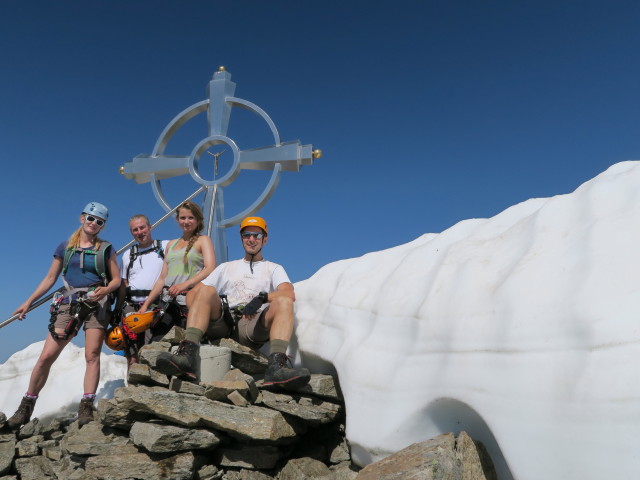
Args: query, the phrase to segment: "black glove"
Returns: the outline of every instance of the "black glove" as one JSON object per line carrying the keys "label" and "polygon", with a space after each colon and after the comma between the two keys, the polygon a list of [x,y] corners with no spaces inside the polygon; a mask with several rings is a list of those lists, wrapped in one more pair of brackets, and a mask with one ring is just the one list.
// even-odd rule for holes
{"label": "black glove", "polygon": [[268,302],[268,296],[267,292],[261,292],[244,306],[243,313],[244,316],[254,316],[263,304]]}

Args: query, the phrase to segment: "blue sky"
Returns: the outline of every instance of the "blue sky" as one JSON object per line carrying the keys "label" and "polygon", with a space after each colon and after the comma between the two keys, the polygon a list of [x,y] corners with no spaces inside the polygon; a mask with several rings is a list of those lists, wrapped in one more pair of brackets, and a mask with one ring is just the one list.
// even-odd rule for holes
{"label": "blue sky", "polygon": [[[428,232],[440,232],[466,218],[493,216],[511,205],[532,198],[567,193],[616,162],[639,158],[639,93],[640,5],[636,2],[556,1],[380,1],[376,2],[212,1],[1,1],[0,5],[0,136],[2,215],[6,223],[0,243],[6,255],[0,301],[6,317],[30,294],[47,271],[55,245],[76,228],[81,209],[89,200],[105,203],[112,213],[104,237],[119,247],[128,241],[127,218],[141,211],[156,221],[163,213],[148,184],[138,185],[117,174],[118,167],[141,153],[150,153],[163,128],[175,115],[205,97],[205,88],[217,68],[224,64],[237,85],[236,96],[257,104],[271,116],[284,140],[297,140],[323,150],[325,156],[298,173],[284,173],[272,199],[261,211],[272,231],[265,256],[286,266],[293,281],[303,280],[328,263],[399,245]],[[0,361],[46,335],[48,313],[43,306],[22,322],[15,322],[0,330]],[[267,184],[268,174],[243,175],[225,193],[225,210],[231,215],[247,207]],[[233,112],[229,134],[244,149],[269,144],[264,125],[247,112]],[[166,153],[186,155],[206,134],[205,120],[193,120],[170,143]],[[162,183],[168,197],[177,203],[197,188],[189,177]],[[172,239],[179,234],[175,224],[166,221],[155,236]],[[231,257],[239,256],[236,228],[227,235]]]}

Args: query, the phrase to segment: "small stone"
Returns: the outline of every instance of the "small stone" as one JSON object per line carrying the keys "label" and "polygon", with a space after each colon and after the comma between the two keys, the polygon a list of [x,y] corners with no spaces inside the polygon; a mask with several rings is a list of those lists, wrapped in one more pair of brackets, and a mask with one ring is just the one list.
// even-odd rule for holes
{"label": "small stone", "polygon": [[152,385],[169,386],[169,380],[167,376],[151,368],[147,365],[140,363],[132,364],[129,370],[127,380],[128,384],[133,385],[143,384],[144,385]]}
{"label": "small stone", "polygon": [[172,377],[169,385],[169,389],[176,392],[180,393],[184,393],[203,396],[205,393],[205,386],[182,380],[176,377]]}
{"label": "small stone", "polygon": [[155,342],[141,347],[138,353],[139,362],[154,368],[156,367],[156,361],[158,356],[161,353],[170,351],[171,343],[167,342]]}
{"label": "small stone", "polygon": [[231,403],[232,403],[237,406],[244,407],[248,406],[250,404],[245,397],[241,395],[238,391],[232,391],[227,397]]}

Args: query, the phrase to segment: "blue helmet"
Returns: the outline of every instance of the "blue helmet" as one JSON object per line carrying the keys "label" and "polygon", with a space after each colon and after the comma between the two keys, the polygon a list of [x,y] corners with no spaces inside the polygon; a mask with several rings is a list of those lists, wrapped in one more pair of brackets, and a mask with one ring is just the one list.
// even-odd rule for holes
{"label": "blue helmet", "polygon": [[82,213],[92,215],[94,215],[103,219],[106,221],[108,218],[108,211],[107,207],[99,203],[95,202],[90,202],[83,209]]}

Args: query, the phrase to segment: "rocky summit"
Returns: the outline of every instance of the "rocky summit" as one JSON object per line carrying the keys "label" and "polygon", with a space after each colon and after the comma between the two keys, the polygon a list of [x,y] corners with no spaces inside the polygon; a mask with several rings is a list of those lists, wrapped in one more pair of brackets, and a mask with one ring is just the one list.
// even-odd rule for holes
{"label": "rocky summit", "polygon": [[116,390],[113,399],[100,399],[94,420],[81,427],[74,416],[56,418],[45,425],[36,417],[15,433],[6,426],[6,415],[0,412],[0,480],[27,480],[58,479],[63,480],[134,480],[180,479],[215,480],[295,480],[312,479],[337,480],[398,479],[402,478],[468,480],[493,480],[496,476],[483,447],[463,433],[456,438],[450,433],[411,446],[361,470],[351,462],[349,445],[345,437],[345,411],[338,384],[331,375],[312,374],[309,384],[295,391],[269,390],[262,386],[261,376],[267,365],[265,356],[227,339],[217,343],[231,350],[233,368],[220,380],[192,383],[169,377],[155,370],[155,359],[160,352],[169,350],[183,335],[175,328],[163,341],[142,348],[140,354],[141,364],[133,365],[128,374],[128,386]]}

